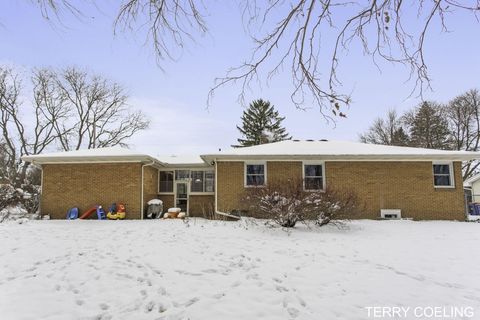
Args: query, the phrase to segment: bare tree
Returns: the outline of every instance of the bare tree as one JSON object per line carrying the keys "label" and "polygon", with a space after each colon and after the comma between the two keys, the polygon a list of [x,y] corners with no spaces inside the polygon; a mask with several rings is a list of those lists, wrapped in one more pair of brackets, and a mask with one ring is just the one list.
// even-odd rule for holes
{"label": "bare tree", "polygon": [[[455,98],[445,106],[444,111],[447,116],[450,132],[452,144],[452,149],[459,150],[474,151],[478,151],[480,146],[480,94],[478,90],[473,89]],[[474,160],[463,163],[463,178],[466,179],[478,171],[480,165],[479,161]]]}
{"label": "bare tree", "polygon": [[[454,0],[370,0],[366,1],[300,0],[281,1],[271,0],[260,2],[253,0],[240,0],[240,5],[246,26],[254,42],[253,54],[243,63],[229,70],[225,76],[217,79],[209,94],[208,102],[217,89],[229,83],[240,83],[239,101],[245,104],[245,93],[255,81],[267,81],[286,68],[292,76],[291,100],[296,107],[302,108],[313,99],[325,116],[334,115],[345,116],[345,109],[351,102],[350,96],[343,87],[338,72],[342,57],[357,41],[361,44],[364,53],[372,57],[373,63],[379,67],[378,61],[404,64],[410,68],[410,76],[415,82],[415,87],[421,94],[430,81],[424,54],[424,43],[431,28],[439,28],[446,31],[446,14],[456,11],[467,11],[476,14],[480,11],[480,1]],[[207,28],[204,18],[206,8],[192,0],[127,0],[122,6],[115,25],[129,26],[146,23],[149,36],[159,59],[172,58],[173,49],[185,47],[185,39],[194,40],[196,32],[205,33]],[[419,23],[414,26],[406,21],[413,18]]]}
{"label": "bare tree", "polygon": [[55,135],[53,130],[52,119],[46,116],[42,107],[38,102],[37,98],[39,94],[39,83],[35,83],[36,79],[32,79],[34,86],[34,103],[30,111],[33,111],[34,118],[33,137],[28,134],[24,124],[21,119],[22,103],[20,100],[21,90],[21,81],[12,69],[6,69],[0,68],[0,129],[2,133],[2,142],[3,166],[2,170],[3,178],[18,186],[26,179],[27,167],[21,161],[21,156],[42,152],[46,146],[52,143],[55,139]]}
{"label": "bare tree", "polygon": [[[218,89],[228,84],[240,83],[239,101],[245,105],[246,92],[253,84],[267,82],[280,72],[286,70],[291,73],[292,85],[291,100],[297,108],[303,108],[313,102],[328,119],[334,116],[346,116],[345,111],[351,102],[350,93],[343,86],[339,71],[346,53],[358,43],[365,54],[371,57],[374,64],[381,70],[381,62],[401,64],[407,67],[414,85],[412,92],[422,93],[430,84],[424,45],[433,29],[447,31],[447,19],[449,15],[465,12],[470,13],[478,20],[480,9],[480,0],[375,0],[357,1],[335,0],[291,0],[287,1],[271,0],[264,1],[240,0],[239,4],[244,18],[244,23],[254,42],[252,54],[242,63],[226,72],[223,77],[217,78],[208,95],[208,103]],[[195,41],[197,33],[204,34],[207,30],[205,17],[207,9],[200,0],[123,0],[115,23],[115,30],[147,28],[147,40],[152,43],[159,60],[178,58],[176,50],[181,50],[190,41]],[[47,17],[53,13],[58,14],[61,10],[78,11],[71,0],[38,0],[43,15]]]}
{"label": "bare tree", "polygon": [[0,153],[2,165],[1,171],[2,177],[18,187],[25,182],[28,174],[28,166],[21,160],[21,156],[40,153],[47,149],[77,150],[83,148],[104,147],[118,145],[126,146],[126,140],[140,130],[147,128],[149,123],[140,111],[132,111],[127,104],[127,96],[119,85],[98,76],[89,76],[86,72],[71,68],[60,71],[45,69],[34,70],[31,79],[33,99],[28,105],[19,98],[26,95],[22,88],[22,80],[13,70],[0,67]]}
{"label": "bare tree", "polygon": [[132,111],[127,102],[128,97],[122,87],[99,76],[89,76],[87,72],[72,68],[67,68],[61,72],[53,74],[55,81],[57,100],[62,102],[63,110],[69,114],[69,121],[55,126],[61,148],[65,150],[76,150],[83,148],[105,147],[115,145],[127,146],[125,141],[139,131],[148,128],[149,122],[141,111]]}
{"label": "bare tree", "polygon": [[409,142],[409,138],[404,127],[404,123],[395,110],[389,110],[385,119],[381,118],[377,118],[367,131],[363,134],[360,135],[360,141],[364,143],[380,144],[385,145],[390,145],[407,146]]}
{"label": "bare tree", "polygon": [[[350,95],[345,93],[338,72],[344,53],[353,48],[354,42],[360,42],[364,53],[372,57],[373,63],[379,67],[378,61],[398,63],[408,66],[410,70],[410,76],[415,82],[415,87],[421,94],[430,81],[424,54],[424,44],[430,29],[440,26],[441,30],[446,30],[446,13],[457,11],[468,11],[477,14],[480,10],[480,1],[442,0],[417,0],[413,1],[395,0],[343,1],[324,0],[268,1],[260,3],[254,0],[243,1],[245,15],[248,24],[255,24],[250,30],[268,30],[264,33],[252,33],[256,45],[250,58],[244,63],[228,71],[225,77],[219,78],[209,94],[226,84],[239,82],[241,86],[240,101],[244,100],[245,92],[253,81],[264,79],[269,80],[284,68],[288,68],[292,76],[293,86],[291,99],[296,107],[301,108],[305,105],[307,96],[313,99],[323,112],[329,110],[335,115],[345,116],[344,110],[350,103]],[[409,19],[414,19],[418,24],[409,23]],[[440,22],[436,25],[432,25],[435,20]]]}
{"label": "bare tree", "polygon": [[59,18],[59,17],[63,12],[67,12],[76,16],[81,16],[81,11],[69,0],[38,0],[34,1],[39,8],[43,17],[49,21],[53,17]]}
{"label": "bare tree", "polygon": [[127,0],[121,6],[117,17],[115,21],[115,31],[128,29],[132,30],[137,25],[147,28],[147,38],[152,41],[158,60],[171,59],[175,60],[179,54],[174,51],[177,49],[183,49],[187,41],[195,42],[195,33],[205,34],[207,30],[202,11],[204,9],[201,1],[187,0]]}

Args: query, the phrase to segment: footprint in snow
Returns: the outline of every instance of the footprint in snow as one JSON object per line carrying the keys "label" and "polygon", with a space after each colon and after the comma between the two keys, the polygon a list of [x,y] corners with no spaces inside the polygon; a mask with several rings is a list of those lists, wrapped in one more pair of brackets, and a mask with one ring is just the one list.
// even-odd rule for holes
{"label": "footprint in snow", "polygon": [[105,303],[101,303],[100,305],[99,303],[99,307],[103,310],[105,310],[109,309],[109,305]]}
{"label": "footprint in snow", "polygon": [[212,297],[215,299],[220,299],[226,295],[226,294],[222,292],[223,293],[218,293],[213,295]]}
{"label": "footprint in snow", "polygon": [[160,302],[158,305],[158,311],[159,313],[163,313],[163,312],[167,311],[167,307],[162,303]]}
{"label": "footprint in snow", "polygon": [[277,285],[276,288],[277,291],[282,292],[288,292],[289,290],[289,289],[283,286],[281,286]]}
{"label": "footprint in snow", "polygon": [[291,307],[289,308],[287,308],[287,312],[288,312],[291,318],[295,318],[298,317],[299,313],[299,310],[295,308]]}
{"label": "footprint in snow", "polygon": [[215,273],[219,272],[215,269],[206,269],[201,271],[204,273]]}
{"label": "footprint in snow", "polygon": [[198,297],[195,297],[190,299],[184,303],[183,302],[183,306],[188,307],[189,307],[200,300]]}
{"label": "footprint in snow", "polygon": [[145,312],[147,313],[151,312],[154,308],[155,307],[155,303],[153,301],[149,301],[145,306]]}
{"label": "footprint in snow", "polygon": [[157,294],[158,293],[161,295],[166,295],[167,292],[165,288],[160,286],[157,290]]}

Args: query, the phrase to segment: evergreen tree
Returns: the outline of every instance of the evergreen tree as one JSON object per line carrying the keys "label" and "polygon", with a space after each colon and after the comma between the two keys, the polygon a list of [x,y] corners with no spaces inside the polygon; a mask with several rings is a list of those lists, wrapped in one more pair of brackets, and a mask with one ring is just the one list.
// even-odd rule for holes
{"label": "evergreen tree", "polygon": [[241,118],[242,122],[242,125],[237,127],[243,137],[236,140],[240,144],[233,147],[239,147],[250,146],[291,139],[285,128],[282,126],[282,122],[286,117],[280,117],[278,112],[270,102],[260,99],[251,102],[248,108],[243,113]]}
{"label": "evergreen tree", "polygon": [[448,126],[448,122],[443,111],[442,106],[434,102],[424,101],[419,107],[405,115],[405,121],[407,122],[410,129],[411,146],[436,149],[450,149],[451,144],[450,141],[450,131]]}

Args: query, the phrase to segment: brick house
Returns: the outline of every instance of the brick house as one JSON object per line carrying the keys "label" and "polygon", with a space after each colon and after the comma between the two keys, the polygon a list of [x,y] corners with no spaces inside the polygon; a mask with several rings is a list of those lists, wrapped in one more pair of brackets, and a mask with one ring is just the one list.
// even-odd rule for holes
{"label": "brick house", "polygon": [[242,197],[246,188],[259,187],[271,181],[294,178],[303,180],[304,186],[307,190],[343,189],[355,192],[366,208],[360,218],[379,219],[382,209],[400,209],[402,217],[423,220],[434,219],[465,220],[465,204],[461,169],[462,161],[480,159],[480,152],[450,151],[321,140],[290,140],[250,147],[232,149],[216,153],[190,157],[156,157],[116,147],[27,156],[22,159],[42,167],[42,191],[41,212],[54,218],[63,219],[69,207],[78,206],[82,212],[97,203],[106,206],[114,202],[124,202],[127,206],[127,216],[132,219],[142,219],[148,200],[159,197],[164,203],[164,208],[179,207],[191,216],[200,216],[209,211],[225,213],[244,208]]}

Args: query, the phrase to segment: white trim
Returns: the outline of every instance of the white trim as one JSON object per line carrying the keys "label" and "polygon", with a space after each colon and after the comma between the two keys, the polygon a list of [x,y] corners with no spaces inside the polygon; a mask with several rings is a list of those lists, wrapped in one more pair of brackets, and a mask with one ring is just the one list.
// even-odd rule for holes
{"label": "white trim", "polygon": [[141,170],[141,207],[141,213],[140,211],[141,216],[141,220],[145,219],[144,218],[144,167],[149,166],[153,166],[155,162],[153,160],[151,163],[142,165]]}
{"label": "white trim", "polygon": [[[321,161],[305,160],[307,161],[302,161],[302,179],[303,187],[304,191],[313,191],[311,192],[320,191],[325,191],[326,189],[326,185],[325,166],[325,161]],[[319,190],[315,189],[305,189],[305,165],[321,165],[322,167],[322,189]]]}
{"label": "white trim", "polygon": [[[454,166],[452,161],[433,161],[432,164],[432,179],[433,185],[435,189],[454,189],[455,187],[455,175]],[[434,169],[434,165],[449,165],[449,169],[450,185],[440,186],[436,186],[434,177],[435,177]]]}
{"label": "white trim", "polygon": [[[160,189],[160,173],[161,171],[166,172],[173,172],[173,178],[172,182],[174,185],[175,181],[175,170],[162,169],[158,169],[157,176],[157,194],[162,194],[169,195],[174,194],[174,191],[170,192],[161,192]],[[174,190],[173,187],[172,185],[172,190]]]}
{"label": "white trim", "polygon": [[158,170],[161,171],[173,171],[177,170],[204,171],[214,171],[213,166],[205,167],[207,166],[194,166],[182,167],[180,166],[176,167],[172,166],[170,167],[162,167]]}
{"label": "white trim", "polygon": [[[243,155],[235,156],[224,156],[221,158],[217,158],[217,162],[234,162],[257,161],[274,161],[278,162],[283,161],[321,160],[324,161],[353,162],[357,161],[368,162],[408,162],[412,161],[417,162],[426,161],[424,162],[441,161],[466,161],[480,158],[480,156],[472,155],[463,156],[453,155],[271,155],[265,154],[267,155],[241,156]],[[209,155],[201,157],[207,162],[211,159]]]}
{"label": "white trim", "polygon": [[215,172],[214,183],[214,211],[217,212],[218,208],[217,204],[218,200],[218,190],[217,185],[218,187],[217,179],[218,181],[218,176],[217,174],[218,172],[216,158],[214,160],[214,168]]}
{"label": "white trim", "polygon": [[[248,161],[244,162],[244,187],[247,188],[254,188],[263,187],[267,185],[267,161]],[[247,165],[263,165],[264,167],[264,184],[262,185],[247,185]]]}
{"label": "white trim", "polygon": [[[174,206],[177,207],[177,184],[186,184],[186,201],[187,201],[186,216],[189,216],[190,195],[189,188],[190,190],[190,181],[188,180],[175,180],[174,183]],[[184,198],[180,198],[183,200],[185,200]]]}
{"label": "white trim", "polygon": [[40,215],[44,215],[43,211],[42,210],[42,201],[43,197],[44,181],[44,175],[43,168],[44,167],[40,166],[41,172],[41,179],[40,192],[40,196],[39,207],[38,209],[40,213]]}
{"label": "white trim", "polygon": [[145,163],[145,161],[141,160],[94,160],[96,161],[89,160],[79,161],[81,160],[73,161],[60,161],[46,162],[42,162],[35,160],[31,161],[25,161],[36,165],[44,165],[65,164],[90,164],[107,163],[105,164],[112,163]]}
{"label": "white trim", "polygon": [[215,194],[215,192],[189,192],[189,195],[196,196],[201,196],[205,195],[206,196],[210,196]]}

